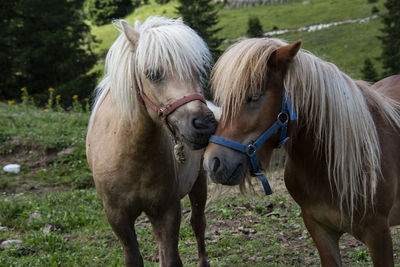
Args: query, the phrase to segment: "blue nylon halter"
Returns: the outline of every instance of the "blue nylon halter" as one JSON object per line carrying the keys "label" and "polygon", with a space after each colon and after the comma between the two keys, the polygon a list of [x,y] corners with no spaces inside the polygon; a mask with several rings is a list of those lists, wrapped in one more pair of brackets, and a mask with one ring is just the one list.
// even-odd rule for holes
{"label": "blue nylon halter", "polygon": [[261,181],[266,195],[272,194],[272,190],[266,177],[259,169],[259,165],[258,160],[256,156],[256,150],[267,140],[276,132],[281,129],[279,141],[277,147],[279,148],[290,139],[287,136],[287,125],[289,120],[297,120],[297,118],[289,98],[286,94],[285,88],[283,88],[282,99],[281,112],[278,114],[277,119],[272,125],[253,142],[248,145],[244,145],[242,144],[228,139],[213,135],[210,137],[209,142],[215,143],[232,149],[246,154],[249,158],[252,166],[251,171],[251,175],[255,176]]}

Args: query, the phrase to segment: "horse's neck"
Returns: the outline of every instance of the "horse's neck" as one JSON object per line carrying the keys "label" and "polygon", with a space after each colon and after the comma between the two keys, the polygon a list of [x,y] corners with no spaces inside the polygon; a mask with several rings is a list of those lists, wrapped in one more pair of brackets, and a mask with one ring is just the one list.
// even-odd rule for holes
{"label": "horse's neck", "polygon": [[152,120],[147,111],[142,103],[137,103],[138,105],[136,108],[135,114],[133,120],[133,125],[130,126],[130,131],[134,137],[135,147],[136,150],[140,150],[147,154],[148,158],[152,154],[160,152],[160,151],[164,154],[165,150],[169,151],[171,146],[171,139],[167,133],[165,128],[160,121],[159,123]]}
{"label": "horse's neck", "polygon": [[308,176],[313,175],[318,173],[318,176],[325,175],[327,174],[325,157],[324,153],[320,151],[316,151],[315,147],[320,147],[316,142],[322,142],[322,140],[318,140],[312,135],[313,129],[307,130],[302,121],[299,115],[298,127],[294,127],[290,132],[291,139],[286,147],[286,151],[290,160],[291,167],[295,168],[299,171],[304,175]]}
{"label": "horse's neck", "polygon": [[[115,118],[111,123],[112,127],[116,134],[120,148],[121,149],[134,156],[136,160],[152,162],[156,153],[168,153],[171,148],[171,142],[163,126],[153,121],[148,114],[142,102],[138,102],[135,106],[135,110],[133,111],[132,121],[123,118],[123,115],[119,120]],[[106,109],[111,111],[110,114],[114,113],[114,117],[119,113],[118,109],[115,104],[110,95],[108,95],[103,104],[107,106]]]}

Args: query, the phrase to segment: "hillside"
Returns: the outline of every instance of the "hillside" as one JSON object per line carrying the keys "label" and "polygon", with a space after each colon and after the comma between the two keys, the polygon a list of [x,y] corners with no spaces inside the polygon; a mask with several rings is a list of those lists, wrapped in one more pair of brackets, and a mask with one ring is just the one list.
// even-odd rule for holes
{"label": "hillside", "polygon": [[[222,48],[224,49],[237,38],[245,35],[247,28],[247,21],[250,15],[258,16],[265,32],[275,29],[295,29],[315,24],[342,21],[372,16],[371,10],[374,6],[383,11],[383,0],[369,5],[367,0],[356,0],[352,1],[344,0],[327,1],[323,0],[311,0],[309,1],[296,1],[284,4],[268,5],[254,7],[222,9],[218,12],[220,21],[217,27],[221,28],[219,37],[227,40]],[[361,75],[360,71],[366,57],[373,59],[380,56],[380,41],[376,38],[380,33],[381,23],[380,19],[375,19],[368,22],[338,26],[311,33],[304,32],[296,34],[286,34],[274,36],[291,41],[298,39],[303,39],[303,47],[317,55],[336,64],[353,77],[359,79]],[[175,10],[178,1],[172,1],[165,5],[159,5],[150,1],[151,5],[140,6],[124,19],[132,23],[136,20],[143,20],[151,15],[161,15],[169,17],[178,17]],[[100,27],[92,27],[92,32],[101,43],[95,46],[95,51],[103,56],[119,33],[111,24]],[[381,64],[377,62],[377,69],[381,71]],[[102,60],[96,68],[102,69]]]}

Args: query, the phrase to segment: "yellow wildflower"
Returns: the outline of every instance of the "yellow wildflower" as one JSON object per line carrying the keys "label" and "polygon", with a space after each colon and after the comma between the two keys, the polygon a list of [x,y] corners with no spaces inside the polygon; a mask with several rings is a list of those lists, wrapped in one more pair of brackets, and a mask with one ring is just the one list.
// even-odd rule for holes
{"label": "yellow wildflower", "polygon": [[56,94],[56,99],[60,99],[61,97],[61,95],[59,93],[57,96]]}
{"label": "yellow wildflower", "polygon": [[83,101],[88,102],[89,98],[88,99],[87,97],[83,99],[85,100]]}
{"label": "yellow wildflower", "polygon": [[22,92],[26,91],[26,87],[24,87],[20,89]]}
{"label": "yellow wildflower", "polygon": [[78,99],[78,95],[73,95],[73,97],[71,97],[75,100]]}
{"label": "yellow wildflower", "polygon": [[22,100],[26,99],[26,97],[27,96],[23,95],[21,97]]}
{"label": "yellow wildflower", "polygon": [[8,100],[8,104],[11,105],[12,105],[16,102],[13,100]]}
{"label": "yellow wildflower", "polygon": [[49,112],[48,111],[47,107],[46,109],[44,109],[45,112]]}
{"label": "yellow wildflower", "polygon": [[47,90],[51,92],[55,90],[55,89],[51,87]]}

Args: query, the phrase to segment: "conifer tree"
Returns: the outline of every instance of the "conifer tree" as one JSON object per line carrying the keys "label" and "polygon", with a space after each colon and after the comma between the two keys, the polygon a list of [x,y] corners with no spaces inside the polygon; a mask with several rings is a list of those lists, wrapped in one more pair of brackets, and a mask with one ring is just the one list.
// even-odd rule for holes
{"label": "conifer tree", "polygon": [[[110,23],[114,19],[118,19],[128,14],[133,8],[133,0],[87,0],[87,10],[90,21],[95,25],[102,25]],[[136,1],[134,5],[137,5]]]}
{"label": "conifer tree", "polygon": [[249,16],[248,22],[247,35],[250,37],[262,37],[264,33],[259,18],[256,16],[251,16],[250,18]]}
{"label": "conifer tree", "polygon": [[[5,48],[6,54],[0,52],[0,66],[7,66],[7,77],[0,77],[0,98],[7,99],[15,99],[20,96],[20,88],[26,87],[31,95],[35,95],[35,100],[42,103],[47,101],[49,87],[56,88],[58,94],[62,95],[61,99],[72,102],[71,95],[76,94],[82,97],[87,96],[95,85],[97,75],[87,75],[88,72],[98,60],[90,50],[90,28],[85,24],[82,9],[83,0],[14,0],[12,1],[1,1],[0,21],[2,28],[0,32],[0,51]],[[7,8],[6,12],[1,8]]]}
{"label": "conifer tree", "polygon": [[179,0],[179,5],[177,8],[179,15],[183,18],[184,22],[195,30],[205,41],[208,45],[215,61],[222,51],[218,50],[222,40],[217,37],[217,33],[221,30],[217,28],[218,18],[218,8],[216,3],[212,0]]}
{"label": "conifer tree", "polygon": [[379,36],[382,43],[382,58],[384,70],[386,75],[400,74],[400,10],[400,0],[387,0],[385,5],[387,12],[383,17],[383,23],[384,25],[382,31],[383,35]]}
{"label": "conifer tree", "polygon": [[379,79],[377,71],[376,71],[372,62],[368,57],[364,62],[364,66],[362,70],[361,71],[363,80],[371,82],[375,82]]}

